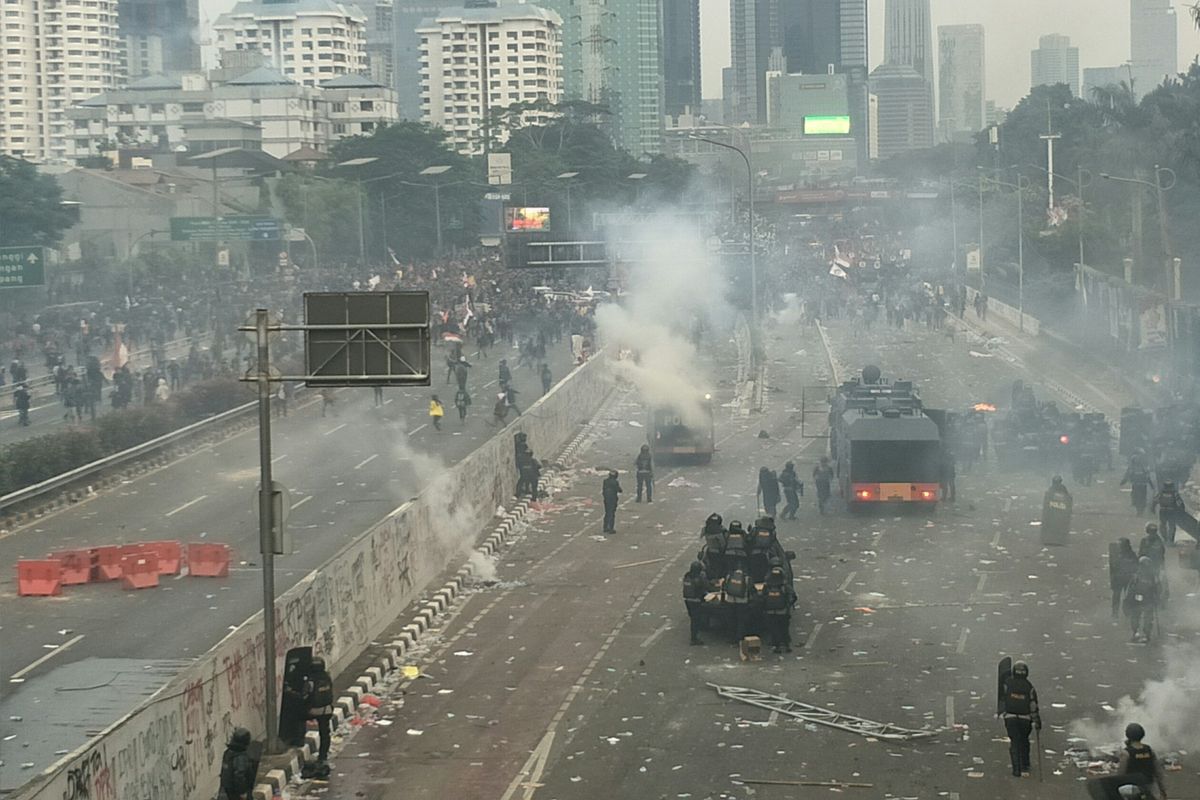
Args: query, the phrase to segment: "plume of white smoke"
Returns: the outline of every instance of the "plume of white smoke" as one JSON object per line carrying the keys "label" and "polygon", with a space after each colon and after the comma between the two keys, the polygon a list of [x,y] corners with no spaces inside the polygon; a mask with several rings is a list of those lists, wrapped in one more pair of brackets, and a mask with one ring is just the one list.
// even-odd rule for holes
{"label": "plume of white smoke", "polygon": [[477,581],[484,583],[494,583],[498,581],[498,577],[496,567],[496,561],[492,558],[477,550],[473,550],[470,555],[468,562],[474,576]]}
{"label": "plume of white smoke", "polygon": [[1097,720],[1090,717],[1073,722],[1070,727],[1072,734],[1084,738],[1095,747],[1123,742],[1125,725],[1132,722],[1140,723],[1146,730],[1146,742],[1158,751],[1181,750],[1192,751],[1200,749],[1200,726],[1195,722],[1200,716],[1200,678],[1196,673],[1200,658],[1200,644],[1170,644],[1166,650],[1166,664],[1163,677],[1146,680],[1136,697],[1126,695],[1116,702],[1107,719]]}
{"label": "plume of white smoke", "polygon": [[696,352],[689,337],[698,320],[704,326],[706,344],[723,335],[729,315],[724,299],[725,287],[718,262],[708,251],[701,232],[671,217],[650,215],[631,227],[622,226],[620,238],[646,243],[642,250],[643,260],[630,266],[627,292],[620,303],[600,306],[595,317],[602,340],[618,349],[634,351],[637,359],[616,361],[616,374],[634,384],[648,406],[676,408],[688,424],[703,424],[703,398],[712,388],[696,367]]}
{"label": "plume of white smoke", "polygon": [[801,322],[803,315],[803,302],[797,293],[790,292],[783,295],[784,307],[774,314],[774,320],[777,324],[793,326],[797,325]]}

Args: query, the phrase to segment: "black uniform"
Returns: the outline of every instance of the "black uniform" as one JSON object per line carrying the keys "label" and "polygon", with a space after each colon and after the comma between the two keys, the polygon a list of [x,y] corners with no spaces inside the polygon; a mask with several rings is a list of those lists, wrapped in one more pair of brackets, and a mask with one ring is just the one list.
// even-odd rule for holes
{"label": "black uniform", "polygon": [[326,669],[322,659],[313,659],[307,684],[308,706],[308,718],[317,721],[319,737],[319,761],[323,762],[327,760],[331,742],[331,725],[334,699],[332,679]]}
{"label": "black uniform", "polygon": [[831,486],[834,475],[832,467],[826,462],[822,462],[815,467],[813,471],[813,477],[817,492],[818,507],[821,514],[825,513],[827,504],[832,495]]}
{"label": "black uniform", "polygon": [[1174,544],[1177,521],[1179,515],[1186,510],[1183,499],[1175,489],[1173,482],[1166,482],[1163,487],[1156,495],[1151,505],[1152,512],[1157,506],[1160,522],[1160,534],[1167,544]]}
{"label": "black uniform", "polygon": [[753,593],[753,588],[748,577],[742,569],[735,569],[726,576],[723,586],[724,599],[731,607],[733,618],[735,635],[734,642],[739,642],[745,637],[750,615],[750,604]]}
{"label": "black uniform", "polygon": [[1144,513],[1147,503],[1149,490],[1154,488],[1153,480],[1147,467],[1142,463],[1140,459],[1135,457],[1131,461],[1121,482],[1122,487],[1128,483],[1131,487],[1131,502],[1139,516]]}
{"label": "black uniform", "polygon": [[779,477],[779,483],[783,489],[786,503],[782,513],[782,518],[786,520],[794,520],[799,507],[799,498],[803,493],[803,482],[798,479],[793,462],[788,462]]}
{"label": "black uniform", "polygon": [[1133,641],[1149,641],[1156,623],[1156,610],[1162,601],[1163,589],[1159,579],[1158,568],[1149,557],[1144,557],[1139,562],[1135,573],[1127,589],[1125,599],[1125,609],[1130,621]]}
{"label": "black uniform", "polygon": [[550,369],[547,364],[542,364],[540,371],[540,376],[543,388],[543,393],[545,394],[549,392],[553,384],[552,374]]}
{"label": "black uniform", "polygon": [[690,570],[683,578],[683,596],[689,616],[690,626],[690,644],[697,645],[702,643],[699,637],[699,631],[703,626],[704,600],[708,590],[708,579],[702,565],[698,562],[694,562]]}
{"label": "black uniform", "polygon": [[1110,585],[1112,593],[1112,616],[1114,620],[1118,618],[1124,595],[1133,579],[1137,569],[1138,557],[1132,548],[1129,538],[1122,537],[1116,545],[1110,549]]}
{"label": "black uniform", "polygon": [[251,751],[251,733],[243,728],[235,728],[222,758],[220,777],[220,790],[228,800],[248,800],[251,796],[258,768],[258,760]]}
{"label": "black uniform", "polygon": [[653,460],[648,445],[643,445],[635,462],[637,486],[636,502],[641,502],[644,490],[647,502],[653,502]]}
{"label": "black uniform", "polygon": [[1010,742],[1010,756],[1013,775],[1019,776],[1030,772],[1030,735],[1034,728],[1040,730],[1042,726],[1039,710],[1037,693],[1027,677],[1010,674],[1004,685],[1002,715]]}
{"label": "black uniform", "polygon": [[763,592],[763,603],[771,645],[776,653],[784,650],[791,652],[790,624],[791,610],[795,602],[794,590],[786,584],[783,570],[775,567],[768,576]]}
{"label": "black uniform", "polygon": [[1118,773],[1127,777],[1130,782],[1146,790],[1157,789],[1159,797],[1166,797],[1164,775],[1162,766],[1152,748],[1139,741],[1127,741],[1119,762]]}
{"label": "black uniform", "polygon": [[775,517],[780,497],[779,481],[775,473],[768,468],[760,468],[758,492],[766,516]]}
{"label": "black uniform", "polygon": [[611,472],[602,485],[602,495],[604,506],[604,512],[603,533],[615,533],[615,518],[618,502],[618,496],[622,491],[616,474]]}

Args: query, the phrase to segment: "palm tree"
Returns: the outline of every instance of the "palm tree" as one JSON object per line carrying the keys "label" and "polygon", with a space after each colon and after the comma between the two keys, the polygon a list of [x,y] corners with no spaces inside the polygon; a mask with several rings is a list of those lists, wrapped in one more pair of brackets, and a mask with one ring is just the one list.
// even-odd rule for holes
{"label": "palm tree", "polygon": [[1106,125],[1115,126],[1123,126],[1133,119],[1136,111],[1137,104],[1133,89],[1133,79],[1129,81],[1121,80],[1120,83],[1093,87],[1091,93],[1091,102],[1099,108]]}
{"label": "palm tree", "polygon": [[1194,3],[1189,7],[1189,11],[1197,28],[1200,29],[1200,1]]}

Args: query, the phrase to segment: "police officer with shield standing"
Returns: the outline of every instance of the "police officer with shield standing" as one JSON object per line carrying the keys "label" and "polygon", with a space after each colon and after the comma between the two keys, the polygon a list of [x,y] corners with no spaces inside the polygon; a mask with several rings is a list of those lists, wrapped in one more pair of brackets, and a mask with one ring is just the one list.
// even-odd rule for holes
{"label": "police officer with shield standing", "polygon": [[[1029,673],[1028,665],[1022,661],[1012,662],[1007,658],[1001,661],[999,673],[999,689],[997,716],[1003,718],[1010,743],[1010,755],[1013,777],[1029,777],[1031,765],[1030,734],[1035,731],[1039,733],[1042,727],[1037,692],[1028,679]],[[1040,776],[1040,745],[1039,741],[1039,780]]]}

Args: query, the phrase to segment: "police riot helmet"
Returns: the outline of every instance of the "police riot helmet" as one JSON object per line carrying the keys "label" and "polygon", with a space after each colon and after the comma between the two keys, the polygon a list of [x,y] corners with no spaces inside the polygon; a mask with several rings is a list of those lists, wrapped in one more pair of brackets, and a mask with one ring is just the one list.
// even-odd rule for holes
{"label": "police riot helmet", "polygon": [[1152,562],[1150,556],[1140,556],[1138,560],[1139,565],[1150,565]]}
{"label": "police riot helmet", "polygon": [[1063,484],[1063,479],[1061,475],[1055,475],[1052,479],[1052,485],[1058,486]]}
{"label": "police riot helmet", "polygon": [[1029,668],[1027,663],[1023,661],[1018,661],[1013,664],[1012,671],[1013,675],[1024,678],[1029,676]]}
{"label": "police riot helmet", "polygon": [[714,512],[715,513],[710,514],[706,521],[706,523],[715,527],[719,527],[723,524],[723,520],[722,516],[718,513]]}
{"label": "police riot helmet", "polygon": [[1125,784],[1117,788],[1118,797],[1122,800],[1142,800],[1146,796],[1143,792],[1141,787],[1135,784]]}
{"label": "police riot helmet", "polygon": [[243,727],[236,727],[230,736],[229,745],[233,747],[244,749],[250,745],[252,738],[250,731]]}
{"label": "police riot helmet", "polygon": [[1173,491],[1175,488],[1175,482],[1172,480],[1165,480],[1162,485],[1163,490],[1168,490]]}
{"label": "police riot helmet", "polygon": [[1158,530],[1158,525],[1153,522],[1148,522],[1145,527],[1145,532],[1148,534],[1157,534]]}
{"label": "police riot helmet", "polygon": [[758,519],[755,524],[757,528],[773,532],[775,531],[776,527],[774,518],[769,516],[763,516]]}
{"label": "police riot helmet", "polygon": [[617,470],[610,470],[609,473],[609,477],[613,478],[617,478],[619,474]]}
{"label": "police riot helmet", "polygon": [[1145,735],[1145,731],[1142,725],[1135,722],[1127,725],[1125,729],[1125,738],[1130,741],[1135,742],[1141,741]]}
{"label": "police riot helmet", "polygon": [[785,465],[785,469],[794,469],[794,465],[795,466],[793,461],[787,461]]}
{"label": "police riot helmet", "polygon": [[743,524],[738,520],[732,520],[729,525],[729,533],[744,533]]}
{"label": "police riot helmet", "polygon": [[325,671],[326,667],[326,663],[323,657],[318,656],[312,658],[310,663],[312,671],[316,672]]}
{"label": "police riot helmet", "polygon": [[770,569],[767,578],[767,582],[783,582],[785,578],[785,575],[782,567],[778,565],[773,565]]}
{"label": "police riot helmet", "polygon": [[697,560],[693,560],[690,565],[688,575],[697,575],[703,571],[703,565],[701,561]]}

